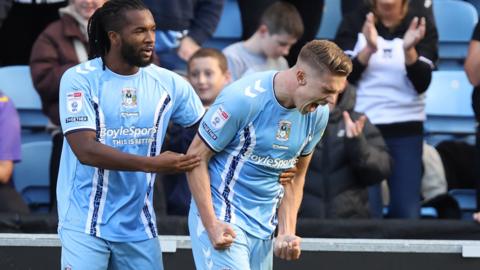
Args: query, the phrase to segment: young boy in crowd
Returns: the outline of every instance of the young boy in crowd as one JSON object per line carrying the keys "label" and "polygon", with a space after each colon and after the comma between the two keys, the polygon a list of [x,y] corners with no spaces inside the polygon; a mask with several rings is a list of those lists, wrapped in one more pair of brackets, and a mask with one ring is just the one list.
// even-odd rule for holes
{"label": "young boy in crowd", "polygon": [[194,54],[188,63],[187,70],[187,78],[200,98],[205,107],[209,107],[223,88],[230,82],[231,76],[228,69],[227,60],[223,53],[215,49],[209,48],[202,48]]}
{"label": "young boy in crowd", "polygon": [[291,46],[302,36],[304,29],[303,23],[299,13],[295,7],[289,3],[280,1],[273,4],[263,13],[257,30],[248,40],[235,43],[225,48],[223,52],[227,58],[228,62],[228,68],[232,75],[232,79],[236,80],[244,75],[255,72],[273,69],[278,70],[283,70],[288,69],[288,64],[284,56],[288,55]]}

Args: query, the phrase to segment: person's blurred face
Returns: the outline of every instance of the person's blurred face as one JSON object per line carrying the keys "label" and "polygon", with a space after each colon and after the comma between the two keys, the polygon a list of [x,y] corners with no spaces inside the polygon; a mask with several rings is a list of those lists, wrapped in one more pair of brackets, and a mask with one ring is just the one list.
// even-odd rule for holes
{"label": "person's blurred face", "polygon": [[403,5],[406,4],[406,0],[376,0],[374,1],[376,13],[382,18],[395,18],[402,15],[403,9]]}
{"label": "person's blurred face", "polygon": [[263,43],[262,44],[262,50],[265,55],[270,58],[276,58],[288,55],[290,49],[292,45],[293,45],[297,42],[296,38],[290,35],[286,34],[271,34],[267,31],[263,34],[262,39]]}
{"label": "person's blurred face", "polygon": [[73,0],[72,2],[73,6],[77,13],[78,13],[86,20],[87,20],[92,16],[96,9],[100,7],[104,4],[106,0]]}
{"label": "person's blurred face", "polygon": [[155,34],[156,26],[152,15],[149,10],[129,10],[125,12],[126,21],[125,25],[121,31],[121,47],[120,51],[123,58],[130,66],[145,67],[153,62],[153,58],[155,39]]}
{"label": "person's blurred face", "polygon": [[208,107],[212,104],[217,96],[221,91],[230,81],[230,76],[228,72],[223,72],[220,67],[218,60],[212,57],[199,57],[191,60],[189,64],[187,77],[201,100],[204,106]]}

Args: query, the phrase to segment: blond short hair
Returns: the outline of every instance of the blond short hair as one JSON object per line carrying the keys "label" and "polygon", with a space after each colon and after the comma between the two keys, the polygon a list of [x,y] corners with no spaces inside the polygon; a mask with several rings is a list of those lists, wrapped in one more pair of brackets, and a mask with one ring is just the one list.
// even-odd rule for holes
{"label": "blond short hair", "polygon": [[348,76],[352,70],[352,63],[349,57],[334,43],[330,41],[326,40],[313,40],[304,45],[301,50],[298,57],[298,62],[306,63],[313,68],[318,70],[322,72],[328,71],[336,75]]}

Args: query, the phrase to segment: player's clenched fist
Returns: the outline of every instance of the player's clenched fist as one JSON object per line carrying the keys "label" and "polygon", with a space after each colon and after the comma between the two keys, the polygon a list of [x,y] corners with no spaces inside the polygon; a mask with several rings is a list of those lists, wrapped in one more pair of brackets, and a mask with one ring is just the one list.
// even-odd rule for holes
{"label": "player's clenched fist", "polygon": [[208,229],[207,230],[209,238],[212,244],[215,249],[225,249],[230,247],[233,243],[235,236],[236,238],[236,234],[235,232],[230,225],[224,223],[217,220],[217,221],[214,226]]}
{"label": "player's clenched fist", "polygon": [[274,255],[282,259],[289,260],[295,260],[299,258],[301,253],[301,249],[300,246],[301,238],[297,236],[293,235],[278,235],[276,238],[274,246]]}

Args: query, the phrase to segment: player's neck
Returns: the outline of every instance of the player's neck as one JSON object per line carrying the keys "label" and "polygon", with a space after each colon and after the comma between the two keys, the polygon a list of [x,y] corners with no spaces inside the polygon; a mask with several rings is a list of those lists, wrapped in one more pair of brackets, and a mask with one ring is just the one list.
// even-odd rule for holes
{"label": "player's neck", "polygon": [[281,71],[276,74],[273,85],[274,91],[275,96],[279,103],[286,108],[293,108],[295,105],[292,96],[293,91],[296,87],[297,83],[294,70],[292,68],[287,70]]}
{"label": "player's neck", "polygon": [[119,54],[114,54],[111,50],[105,57],[105,64],[109,69],[115,73],[122,75],[132,75],[137,73],[139,69],[139,67],[137,66],[133,66],[127,63],[123,59]]}

